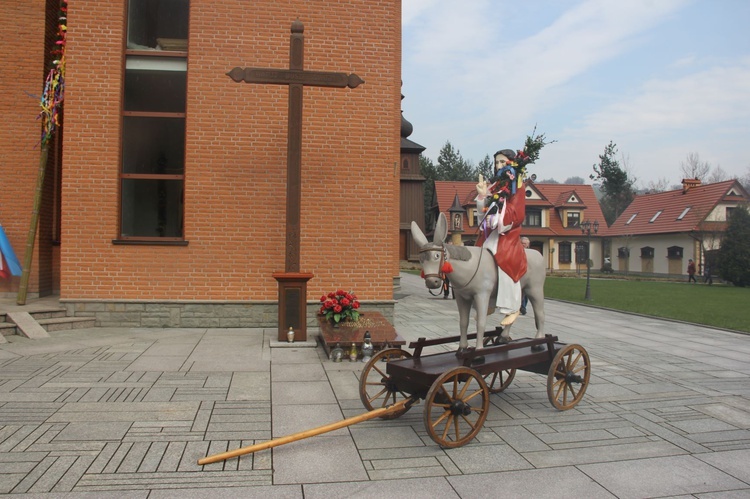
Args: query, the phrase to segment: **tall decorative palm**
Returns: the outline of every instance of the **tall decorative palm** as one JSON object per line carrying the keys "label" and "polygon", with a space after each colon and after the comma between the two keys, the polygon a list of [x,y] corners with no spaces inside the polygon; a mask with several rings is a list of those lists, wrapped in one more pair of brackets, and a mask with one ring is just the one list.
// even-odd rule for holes
{"label": "tall decorative palm", "polygon": [[40,103],[41,109],[39,117],[42,121],[42,135],[40,145],[40,155],[37,180],[30,226],[28,234],[17,301],[18,305],[25,305],[34,247],[39,220],[39,214],[41,206],[43,187],[50,142],[60,124],[64,94],[65,66],[65,53],[67,26],[67,0],[61,0],[57,38],[52,54],[55,58],[46,79]]}

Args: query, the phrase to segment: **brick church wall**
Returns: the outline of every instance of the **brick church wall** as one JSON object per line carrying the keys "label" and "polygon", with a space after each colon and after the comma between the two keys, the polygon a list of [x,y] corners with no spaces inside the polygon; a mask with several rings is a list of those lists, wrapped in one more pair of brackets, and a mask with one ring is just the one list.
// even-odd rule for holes
{"label": "brick church wall", "polygon": [[[40,159],[41,124],[37,117],[40,111],[39,102],[50,60],[49,47],[54,37],[58,12],[42,0],[31,0],[22,2],[0,2],[0,31],[3,35],[3,49],[0,54],[0,148],[0,221],[19,260],[23,264],[32,212]],[[39,226],[34,243],[31,269],[28,286],[28,297],[50,294],[53,290],[52,206],[54,179],[54,171],[48,168],[44,186]],[[20,277],[0,280],[0,294],[14,296],[18,292]],[[55,152],[50,152],[51,163]]]}
{"label": "brick church wall", "polygon": [[[286,86],[237,84],[224,74],[235,66],[288,68],[290,25],[298,17],[305,25],[305,69],[357,73],[366,83],[355,89],[304,88],[300,270],[316,275],[307,285],[311,311],[320,294],[342,287],[357,293],[364,303],[387,312],[392,305],[394,279],[398,274],[399,153],[401,56],[400,4],[399,0],[317,1],[290,2],[226,0],[191,0],[186,135],[184,246],[112,244],[118,237],[121,100],[126,2],[122,0],[77,0],[69,7],[66,98],[63,152],[60,299],[80,315],[106,314],[106,324],[115,326],[117,315],[151,302],[167,308],[174,303],[255,303],[266,317],[277,298],[277,283],[271,273],[284,271],[287,108]],[[174,318],[185,314],[181,312],[161,312],[153,325],[183,325]],[[22,159],[33,168],[35,157]],[[124,315],[122,324],[134,317]]]}

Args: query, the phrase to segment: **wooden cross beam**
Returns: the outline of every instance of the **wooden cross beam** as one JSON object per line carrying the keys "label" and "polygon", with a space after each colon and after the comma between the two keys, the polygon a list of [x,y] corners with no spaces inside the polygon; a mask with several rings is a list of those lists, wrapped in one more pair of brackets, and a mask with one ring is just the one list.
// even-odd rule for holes
{"label": "wooden cross beam", "polygon": [[234,68],[226,74],[234,81],[258,84],[270,84],[289,85],[288,114],[286,224],[285,259],[285,272],[272,274],[279,284],[279,341],[286,341],[286,333],[291,326],[295,331],[295,340],[306,341],[306,283],[314,274],[300,272],[300,242],[301,226],[300,222],[302,147],[302,102],[304,86],[310,86],[344,88],[355,88],[364,82],[358,75],[352,74],[304,70],[304,25],[297,19],[291,25],[289,69],[257,68]]}

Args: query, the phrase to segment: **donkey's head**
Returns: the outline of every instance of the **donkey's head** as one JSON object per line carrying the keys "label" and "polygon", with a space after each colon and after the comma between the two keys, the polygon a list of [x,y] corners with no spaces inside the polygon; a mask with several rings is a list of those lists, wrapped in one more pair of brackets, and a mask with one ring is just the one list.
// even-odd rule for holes
{"label": "donkey's head", "polygon": [[412,220],[411,227],[412,236],[419,249],[419,259],[426,286],[430,289],[436,289],[442,286],[442,268],[446,260],[447,255],[444,243],[447,233],[447,222],[444,214],[441,213],[438,218],[433,237],[433,242],[429,242],[424,234],[416,223]]}

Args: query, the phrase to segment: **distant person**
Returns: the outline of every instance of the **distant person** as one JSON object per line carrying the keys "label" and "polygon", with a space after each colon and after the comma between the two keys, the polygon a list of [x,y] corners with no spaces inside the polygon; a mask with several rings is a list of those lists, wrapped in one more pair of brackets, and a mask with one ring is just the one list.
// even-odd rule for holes
{"label": "distant person", "polygon": [[687,268],[687,272],[689,276],[688,280],[689,284],[690,282],[697,283],[697,281],[695,277],[696,270],[696,266],[693,260],[689,259],[688,267]]}
{"label": "distant person", "polygon": [[713,281],[712,278],[712,270],[710,265],[706,264],[704,267],[704,283],[709,283],[707,284],[711,285]]}
{"label": "distant person", "polygon": [[448,299],[450,291],[450,281],[447,274],[443,273],[443,287],[444,299]]}
{"label": "distant person", "polygon": [[[527,311],[526,309],[528,301],[528,296],[524,293],[522,293],[522,297],[520,311],[521,315],[526,315]],[[521,239],[521,244],[525,249],[530,247],[530,241],[527,237],[523,236]]]}

